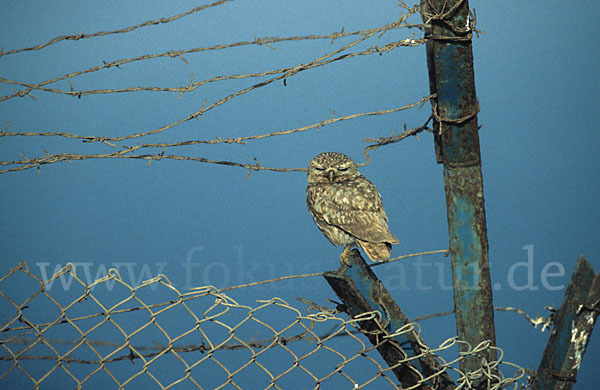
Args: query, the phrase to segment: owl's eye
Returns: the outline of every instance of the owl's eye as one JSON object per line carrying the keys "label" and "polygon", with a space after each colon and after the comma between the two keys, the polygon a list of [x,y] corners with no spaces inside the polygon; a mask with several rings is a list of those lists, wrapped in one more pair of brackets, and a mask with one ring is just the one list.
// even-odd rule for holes
{"label": "owl's eye", "polygon": [[349,170],[348,169],[348,167],[340,167],[336,169],[341,172]]}
{"label": "owl's eye", "polygon": [[319,171],[323,171],[326,169],[323,167],[318,167],[318,166],[314,168]]}

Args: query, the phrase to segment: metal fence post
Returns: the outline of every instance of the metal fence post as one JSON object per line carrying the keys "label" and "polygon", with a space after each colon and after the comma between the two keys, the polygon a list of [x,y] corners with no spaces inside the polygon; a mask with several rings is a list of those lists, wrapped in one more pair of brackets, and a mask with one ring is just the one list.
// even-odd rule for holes
{"label": "metal fence post", "polygon": [[[488,257],[488,249],[477,119],[478,105],[475,90],[471,36],[472,29],[467,0],[421,0],[421,12],[424,22],[430,25],[425,34],[431,93],[437,96],[432,100],[437,161],[444,164],[443,172],[446,196],[457,332],[459,338],[474,346],[486,340],[495,345],[495,331]],[[482,367],[482,360],[474,356],[461,360],[461,369],[466,372],[472,372]],[[483,356],[488,362],[496,360],[495,349],[487,349]]]}
{"label": "metal fence post", "polygon": [[541,361],[533,386],[534,390],[550,389],[555,390],[569,390],[575,382],[578,371],[590,337],[600,310],[600,274],[595,273],[592,267],[582,255],[577,263],[569,284],[566,290],[560,310],[556,314],[554,320],[554,328]]}

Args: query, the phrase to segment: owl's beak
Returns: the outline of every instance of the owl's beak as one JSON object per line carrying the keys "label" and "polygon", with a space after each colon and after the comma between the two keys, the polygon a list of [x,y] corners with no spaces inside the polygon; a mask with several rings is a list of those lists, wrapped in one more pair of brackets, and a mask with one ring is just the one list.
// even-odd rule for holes
{"label": "owl's beak", "polygon": [[327,171],[327,176],[330,182],[333,182],[334,177],[335,173],[336,172],[332,169]]}

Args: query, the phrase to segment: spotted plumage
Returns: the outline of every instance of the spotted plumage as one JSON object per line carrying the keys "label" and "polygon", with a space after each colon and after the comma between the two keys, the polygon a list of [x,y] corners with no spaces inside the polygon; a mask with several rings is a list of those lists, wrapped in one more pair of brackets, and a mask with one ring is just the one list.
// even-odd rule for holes
{"label": "spotted plumage", "polygon": [[381,197],[376,187],[358,171],[353,161],[343,153],[327,152],[315,156],[308,165],[306,197],[308,209],[318,227],[333,245],[344,245],[342,256],[347,255],[347,251],[354,246],[361,247],[372,261],[389,259],[391,252],[391,244],[397,244],[398,240],[390,231],[387,224],[388,219],[383,207]]}

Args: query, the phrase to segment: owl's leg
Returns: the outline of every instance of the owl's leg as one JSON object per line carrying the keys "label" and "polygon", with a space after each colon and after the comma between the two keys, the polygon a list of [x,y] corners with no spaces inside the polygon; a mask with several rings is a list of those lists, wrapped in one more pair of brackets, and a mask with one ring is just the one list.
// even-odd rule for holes
{"label": "owl's leg", "polygon": [[344,265],[348,266],[350,265],[349,260],[351,253],[352,246],[350,245],[344,245],[344,248],[340,256],[340,262]]}

